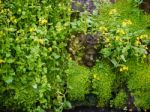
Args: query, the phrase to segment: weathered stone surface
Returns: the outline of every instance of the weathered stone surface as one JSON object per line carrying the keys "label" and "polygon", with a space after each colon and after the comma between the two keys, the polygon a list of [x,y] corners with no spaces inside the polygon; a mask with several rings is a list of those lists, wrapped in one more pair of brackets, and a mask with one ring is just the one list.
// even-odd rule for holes
{"label": "weathered stone surface", "polygon": [[76,11],[83,12],[87,10],[88,12],[92,13],[95,8],[96,8],[92,0],[73,0],[72,7],[72,9]]}
{"label": "weathered stone surface", "polygon": [[140,9],[144,10],[145,12],[150,13],[150,0],[143,0],[143,2],[139,5]]}

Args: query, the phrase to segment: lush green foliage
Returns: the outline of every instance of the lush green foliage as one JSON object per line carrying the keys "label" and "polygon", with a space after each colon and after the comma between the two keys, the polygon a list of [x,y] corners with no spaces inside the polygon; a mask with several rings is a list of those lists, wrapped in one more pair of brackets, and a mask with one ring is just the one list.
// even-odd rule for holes
{"label": "lush green foliage", "polygon": [[[108,4],[97,5],[97,8],[91,16],[87,11],[81,13],[82,16],[78,19],[70,20],[72,11],[71,8],[71,0],[22,0],[0,0],[0,108],[9,108],[14,111],[20,110],[26,112],[43,112],[48,109],[49,109],[55,112],[61,112],[65,108],[71,108],[71,101],[81,101],[85,100],[85,96],[92,93],[96,96],[98,102],[98,106],[102,107],[111,102],[112,106],[123,108],[125,105],[126,94],[123,90],[127,85],[131,93],[135,98],[135,103],[138,108],[149,109],[150,107],[150,87],[150,69],[149,65],[145,63],[147,57],[146,53],[147,47],[145,46],[149,43],[150,37],[149,39],[150,32],[146,28],[150,18],[150,16],[146,15],[141,11],[135,7],[133,7],[133,3],[118,3],[114,5]],[[81,65],[71,59],[70,55],[67,51],[67,44],[72,35],[77,33],[86,34],[92,34],[93,32],[100,33],[99,40],[100,38],[100,43],[98,47],[98,58],[95,66],[91,69]],[[81,50],[77,58],[81,58],[82,50]],[[112,92],[117,96],[113,98]],[[132,60],[133,57],[136,60]]]}
{"label": "lush green foliage", "polygon": [[62,110],[62,101],[60,100],[64,91],[63,84],[65,83],[61,80],[64,76],[64,70],[66,69],[67,59],[66,42],[67,44],[66,38],[68,34],[68,30],[70,26],[69,22],[70,20],[70,3],[68,0],[67,2],[59,0],[47,1],[49,0],[31,0],[33,1],[26,0],[22,1],[14,0],[5,0],[4,2],[0,1],[0,61],[0,105],[9,108],[11,108],[15,110],[19,109],[23,109],[25,111],[33,111],[38,110],[41,112],[42,109],[48,109],[57,107],[58,112],[62,111],[58,108],[61,107]]}

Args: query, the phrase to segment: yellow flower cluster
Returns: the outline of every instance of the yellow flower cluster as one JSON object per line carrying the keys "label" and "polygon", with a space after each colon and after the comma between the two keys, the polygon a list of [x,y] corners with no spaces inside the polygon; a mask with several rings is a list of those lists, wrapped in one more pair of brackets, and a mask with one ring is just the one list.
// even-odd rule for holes
{"label": "yellow flower cluster", "polygon": [[0,60],[0,64],[5,63],[5,61],[1,59]]}
{"label": "yellow flower cluster", "polygon": [[150,37],[148,35],[144,34],[139,37],[141,39],[148,39]]}
{"label": "yellow flower cluster", "polygon": [[122,35],[126,34],[126,32],[122,29],[117,29],[116,33]]}
{"label": "yellow flower cluster", "polygon": [[112,9],[109,11],[109,15],[113,15],[117,14],[117,10],[116,9]]}
{"label": "yellow flower cluster", "polygon": [[135,42],[135,45],[141,45],[141,39],[148,39],[150,37],[148,35],[144,34],[139,36],[138,36]]}
{"label": "yellow flower cluster", "polygon": [[128,71],[128,67],[127,66],[123,66],[120,68],[120,72]]}
{"label": "yellow flower cluster", "polygon": [[39,22],[39,24],[42,25],[44,25],[48,23],[49,22],[45,19],[41,19],[40,17]]}
{"label": "yellow flower cluster", "polygon": [[107,32],[108,32],[108,30],[105,26],[101,26],[100,28],[99,26],[99,31],[103,34]]}
{"label": "yellow flower cluster", "polygon": [[137,37],[136,42],[135,40],[135,45],[141,45],[140,37]]}
{"label": "yellow flower cluster", "polygon": [[123,26],[127,26],[132,24],[132,21],[128,19],[125,19],[122,23]]}

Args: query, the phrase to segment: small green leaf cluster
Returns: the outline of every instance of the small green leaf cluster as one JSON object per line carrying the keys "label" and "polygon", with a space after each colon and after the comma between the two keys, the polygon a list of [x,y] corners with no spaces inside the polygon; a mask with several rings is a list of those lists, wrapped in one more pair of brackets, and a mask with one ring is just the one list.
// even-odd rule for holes
{"label": "small green leaf cluster", "polygon": [[[150,32],[144,28],[148,25],[145,21],[149,21],[149,16],[144,14],[139,10],[130,4],[124,2],[113,5],[108,4],[100,5],[100,9],[94,11],[93,15],[91,15],[86,11],[82,13],[80,19],[70,20],[72,11],[71,8],[71,0],[22,0],[0,0],[0,108],[9,108],[15,111],[20,110],[26,112],[42,112],[49,109],[55,112],[59,112],[63,111],[63,108],[71,108],[71,105],[69,101],[84,101],[86,95],[91,93],[97,96],[98,106],[103,107],[111,101],[112,105],[116,107],[122,108],[125,102],[126,96],[123,90],[126,83],[128,87],[135,99],[135,105],[141,109],[150,109],[150,69],[149,65],[145,63],[141,63],[141,59],[143,62],[147,56],[147,45],[149,42],[150,36]],[[98,48],[99,49],[98,53],[99,57],[96,65],[91,69],[85,67],[77,64],[76,62],[72,61],[67,50],[68,37],[75,33],[81,33],[86,34],[93,34],[93,32],[100,32],[101,36],[99,38],[100,42]],[[77,48],[78,58],[81,57],[83,51],[79,44],[79,46],[73,46]],[[112,92],[116,93],[117,89],[121,89],[114,99],[113,97]],[[114,66],[119,68],[120,73],[117,70]],[[137,59],[132,61],[132,58]],[[107,60],[106,62],[102,60]]]}

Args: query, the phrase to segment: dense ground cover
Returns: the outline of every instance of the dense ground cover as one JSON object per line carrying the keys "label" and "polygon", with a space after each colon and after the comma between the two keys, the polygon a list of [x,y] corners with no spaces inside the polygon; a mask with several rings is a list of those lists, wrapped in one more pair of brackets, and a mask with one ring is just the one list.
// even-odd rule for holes
{"label": "dense ground cover", "polygon": [[[138,9],[137,4],[134,0],[121,1],[115,4],[106,3],[101,4],[96,0],[94,2],[96,8],[93,12],[84,10],[81,14],[77,10],[72,10],[72,0],[23,0],[0,0],[0,107],[1,111],[6,110],[10,111],[39,112],[43,112],[46,110],[50,110],[56,112],[60,112],[64,109],[73,107],[76,105],[94,105],[102,108],[107,107],[132,110],[136,109],[141,110],[141,109],[145,110],[150,109],[150,76],[149,55],[150,33],[148,28],[150,17],[147,13],[145,14],[140,10]],[[96,34],[98,43],[94,46],[92,48],[96,49],[96,60],[95,65],[91,67],[87,67],[81,63],[82,57],[86,54],[83,45],[78,42],[79,36],[76,41],[72,42],[73,46],[69,46],[68,44],[76,34],[89,35]],[[72,49],[75,54],[70,54],[68,51],[68,47],[72,47]],[[75,11],[77,15],[72,16]]]}

